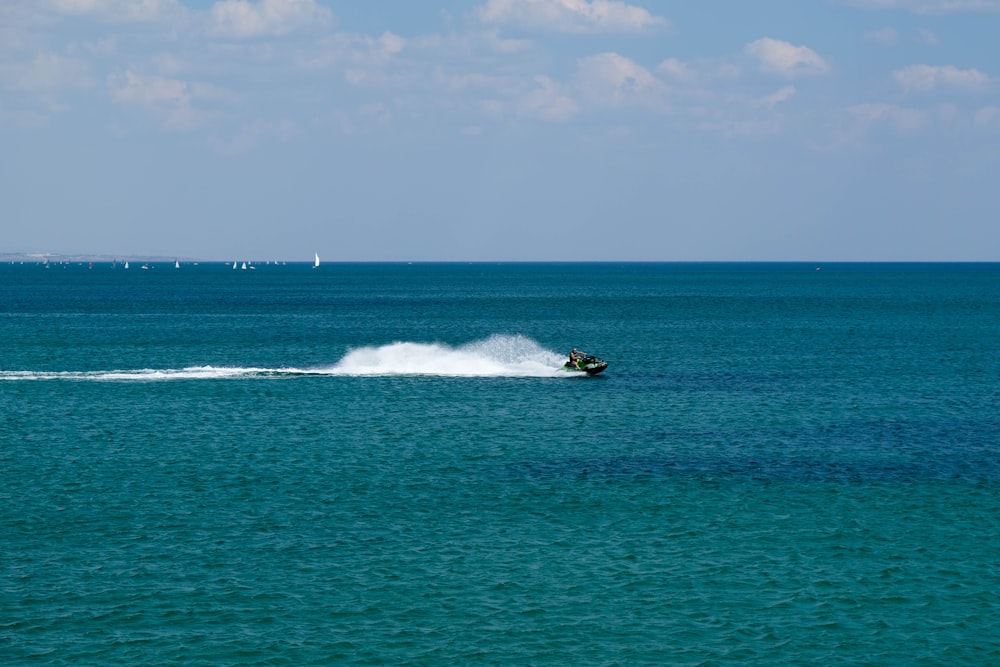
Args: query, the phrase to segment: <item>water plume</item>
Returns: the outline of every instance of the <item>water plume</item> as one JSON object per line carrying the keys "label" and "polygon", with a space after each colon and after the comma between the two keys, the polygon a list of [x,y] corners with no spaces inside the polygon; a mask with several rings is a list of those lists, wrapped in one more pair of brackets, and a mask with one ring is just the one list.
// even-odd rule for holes
{"label": "water plume", "polygon": [[522,336],[494,335],[486,339],[457,347],[436,343],[399,342],[375,347],[364,347],[349,351],[342,360],[327,370],[330,374],[345,375],[422,375],[468,377],[549,377],[557,374],[564,360],[562,355],[542,348],[537,342]]}

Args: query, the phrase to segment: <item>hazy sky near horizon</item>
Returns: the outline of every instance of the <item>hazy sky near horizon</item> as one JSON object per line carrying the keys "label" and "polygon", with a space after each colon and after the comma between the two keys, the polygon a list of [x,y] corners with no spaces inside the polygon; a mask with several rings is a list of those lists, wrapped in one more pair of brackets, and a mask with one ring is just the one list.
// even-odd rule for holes
{"label": "hazy sky near horizon", "polygon": [[327,261],[740,260],[999,260],[1000,230],[1000,0],[420,0],[2,0],[0,15],[0,251],[161,255],[210,259],[308,260],[316,251]]}

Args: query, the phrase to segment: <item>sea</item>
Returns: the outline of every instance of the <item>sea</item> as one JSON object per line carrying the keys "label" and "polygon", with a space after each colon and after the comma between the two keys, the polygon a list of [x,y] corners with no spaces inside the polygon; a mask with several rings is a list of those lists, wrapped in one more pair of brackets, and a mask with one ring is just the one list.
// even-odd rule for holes
{"label": "sea", "polygon": [[[1000,264],[624,263],[255,263],[246,270],[217,262],[137,264],[92,263],[0,264],[0,665],[458,665],[1000,665]],[[596,377],[559,370],[574,346],[609,362]]]}

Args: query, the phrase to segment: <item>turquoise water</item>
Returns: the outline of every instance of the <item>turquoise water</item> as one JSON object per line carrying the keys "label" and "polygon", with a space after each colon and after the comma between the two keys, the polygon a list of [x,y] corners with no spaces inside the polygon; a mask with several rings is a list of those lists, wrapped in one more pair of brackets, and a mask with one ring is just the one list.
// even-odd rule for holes
{"label": "turquoise water", "polygon": [[[1000,265],[694,264],[638,265],[262,265],[252,272],[205,264],[133,268],[0,266],[0,661],[4,664],[694,664],[998,664],[1000,648]],[[578,378],[556,370],[573,345],[611,362],[603,376]]]}

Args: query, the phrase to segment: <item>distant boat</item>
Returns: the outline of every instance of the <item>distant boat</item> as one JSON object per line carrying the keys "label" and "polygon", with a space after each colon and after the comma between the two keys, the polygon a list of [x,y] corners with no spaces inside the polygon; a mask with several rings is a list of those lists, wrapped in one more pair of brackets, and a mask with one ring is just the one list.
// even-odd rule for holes
{"label": "distant boat", "polygon": [[178,269],[180,268],[179,260],[175,260],[175,268]]}
{"label": "distant boat", "polygon": [[247,265],[245,261],[244,261],[241,266],[242,271],[247,269]]}
{"label": "distant boat", "polygon": [[232,267],[234,271],[235,270],[237,269],[237,263],[235,260]]}
{"label": "distant boat", "polygon": [[124,269],[129,269],[129,262],[126,260],[124,264]]}
{"label": "distant boat", "polygon": [[314,261],[313,268],[318,268],[320,265],[320,259],[318,253],[315,253],[314,257]]}

